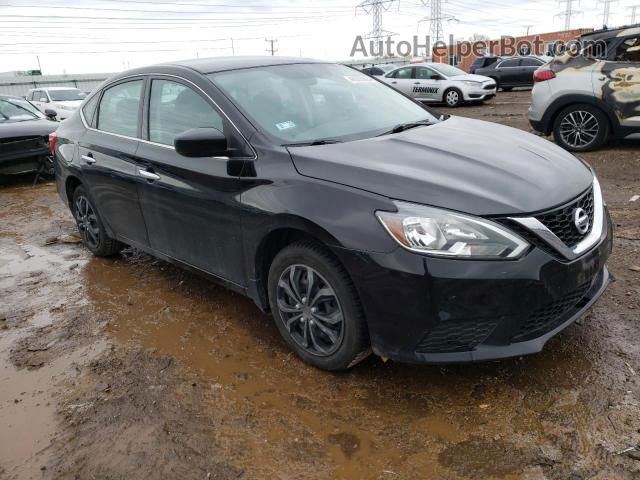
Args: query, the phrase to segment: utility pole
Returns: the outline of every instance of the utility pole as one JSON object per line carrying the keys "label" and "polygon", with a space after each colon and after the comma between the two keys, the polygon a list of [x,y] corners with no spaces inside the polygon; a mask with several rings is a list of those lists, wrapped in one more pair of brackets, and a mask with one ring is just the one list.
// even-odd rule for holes
{"label": "utility pole", "polygon": [[39,55],[36,55],[36,57],[38,65],[38,69],[42,75],[42,71],[41,64],[39,59]]}
{"label": "utility pole", "polygon": [[610,7],[611,3],[617,2],[617,0],[599,0],[599,3],[603,4],[603,26],[605,27],[609,24],[610,12]]}
{"label": "utility pole", "polygon": [[275,47],[275,42],[276,44],[278,40],[273,38],[269,39],[265,38],[265,40],[269,45],[266,50],[268,52],[270,52],[271,56],[275,56],[273,55],[278,51]]}
{"label": "utility pole", "polygon": [[232,38],[230,38],[232,54],[232,56],[235,56],[234,39]]}
{"label": "utility pole", "polygon": [[526,36],[528,36],[530,31],[530,28],[534,26],[535,25],[525,25],[522,27],[524,27],[526,32]]}
{"label": "utility pole", "polygon": [[565,31],[571,30],[571,21],[573,16],[582,13],[582,12],[574,9],[574,3],[577,3],[577,0],[560,0],[560,5],[565,4],[565,11],[558,14],[555,16],[564,18],[565,22],[565,28],[564,26]]}
{"label": "utility pole", "polygon": [[363,36],[363,38],[375,40],[377,42],[382,42],[385,38],[397,34],[383,29],[382,15],[384,11],[388,11],[397,0],[365,0],[356,6],[356,15],[360,9],[366,14],[372,16],[373,24],[372,30]]}
{"label": "utility pole", "polygon": [[629,7],[631,10],[631,24],[635,24],[637,20],[637,16],[638,10],[640,7],[640,5],[635,5]]}

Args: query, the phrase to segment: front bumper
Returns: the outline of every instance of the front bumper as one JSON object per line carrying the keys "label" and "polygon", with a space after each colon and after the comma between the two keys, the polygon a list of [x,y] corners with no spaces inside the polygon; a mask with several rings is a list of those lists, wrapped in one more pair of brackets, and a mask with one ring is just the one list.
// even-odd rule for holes
{"label": "front bumper", "polygon": [[3,155],[0,151],[0,175],[12,175],[29,172],[36,171],[41,163],[41,159],[49,155],[48,147],[44,147],[42,148],[30,149],[23,151]]}
{"label": "front bumper", "polygon": [[496,87],[492,89],[476,89],[465,91],[463,91],[463,97],[465,101],[483,101],[488,100],[495,97],[497,93]]}
{"label": "front bumper", "polygon": [[365,253],[338,249],[337,253],[351,275],[360,296],[367,320],[373,349],[377,355],[408,363],[463,363],[526,355],[541,351],[547,341],[576,320],[602,295],[612,278],[605,265],[612,248],[611,221],[606,213],[606,225],[599,243],[587,253],[572,262],[564,262],[536,247],[521,259],[514,261],[491,261],[443,259],[415,254],[400,248],[389,254]]}

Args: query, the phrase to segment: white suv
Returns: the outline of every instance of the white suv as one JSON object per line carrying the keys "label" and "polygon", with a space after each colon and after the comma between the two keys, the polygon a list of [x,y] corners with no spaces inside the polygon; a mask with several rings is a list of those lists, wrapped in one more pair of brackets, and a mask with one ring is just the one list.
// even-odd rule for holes
{"label": "white suv", "polygon": [[33,103],[43,114],[48,109],[53,110],[57,113],[56,118],[61,121],[69,118],[72,114],[80,105],[86,96],[86,94],[77,88],[67,87],[44,87],[46,88],[31,89],[28,93],[26,99]]}
{"label": "white suv", "polygon": [[601,146],[611,137],[626,138],[640,133],[640,24],[613,30],[600,30],[580,37],[577,54],[565,53],[539,69],[534,74],[535,85],[532,92],[532,103],[528,113],[529,121],[535,130],[545,135],[553,133],[555,141],[566,150],[583,152],[593,150]]}

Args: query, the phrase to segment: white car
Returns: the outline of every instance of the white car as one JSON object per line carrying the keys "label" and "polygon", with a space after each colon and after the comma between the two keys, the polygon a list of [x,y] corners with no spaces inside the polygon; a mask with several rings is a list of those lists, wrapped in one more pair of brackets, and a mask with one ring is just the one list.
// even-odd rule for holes
{"label": "white car", "polygon": [[68,87],[45,87],[43,88],[33,89],[29,90],[26,99],[36,106],[42,113],[46,113],[45,110],[54,110],[57,114],[56,118],[61,121],[70,117],[75,110],[79,107],[87,94],[76,88]]}
{"label": "white car", "polygon": [[448,107],[456,107],[466,102],[479,102],[491,99],[496,95],[496,82],[491,78],[467,73],[456,67],[440,63],[422,63],[397,68],[383,76],[378,78],[403,93],[423,102],[445,103]]}

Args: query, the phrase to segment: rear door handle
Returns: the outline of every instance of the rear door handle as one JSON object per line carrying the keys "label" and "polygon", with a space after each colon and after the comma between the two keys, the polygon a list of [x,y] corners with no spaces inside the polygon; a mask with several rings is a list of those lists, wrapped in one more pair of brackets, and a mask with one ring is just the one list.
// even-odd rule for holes
{"label": "rear door handle", "polygon": [[155,173],[144,170],[140,169],[142,170],[139,170],[139,174],[144,178],[150,180],[159,180],[161,177]]}
{"label": "rear door handle", "polygon": [[86,155],[82,155],[81,158],[88,164],[92,164],[96,163],[96,161],[93,157],[92,154],[88,154]]}
{"label": "rear door handle", "polygon": [[414,82],[414,85],[419,85],[422,83],[420,82]]}
{"label": "rear door handle", "polygon": [[397,81],[392,81],[394,82],[390,82],[393,84],[397,84]]}

